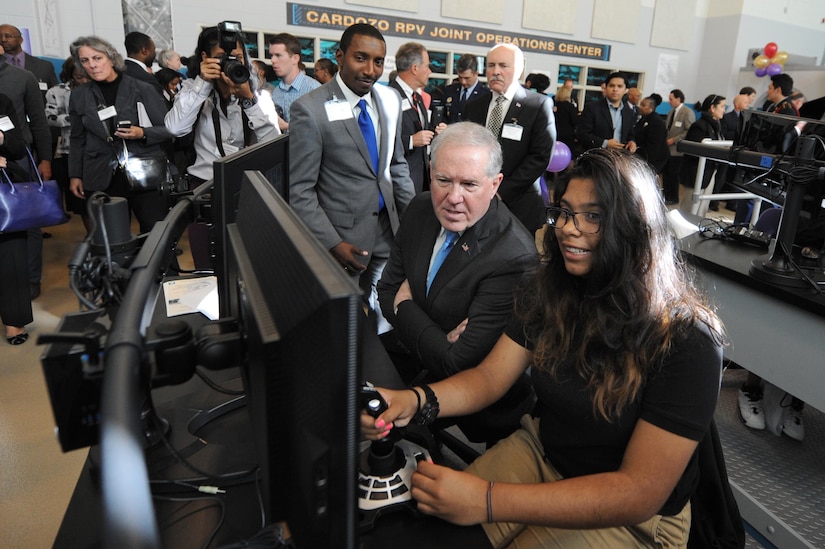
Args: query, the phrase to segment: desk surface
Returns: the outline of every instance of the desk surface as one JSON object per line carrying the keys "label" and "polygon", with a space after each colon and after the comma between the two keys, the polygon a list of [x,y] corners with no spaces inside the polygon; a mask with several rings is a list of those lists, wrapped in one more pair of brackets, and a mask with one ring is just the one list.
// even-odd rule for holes
{"label": "desk surface", "polygon": [[[825,317],[825,295],[817,294],[813,289],[774,285],[751,275],[750,268],[753,261],[761,259],[768,260],[769,254],[763,250],[739,242],[705,238],[697,233],[684,238],[681,242],[683,252],[700,267],[767,296],[774,298],[819,316]],[[821,275],[823,269],[819,269]]]}
{"label": "desk surface", "polygon": [[699,279],[725,325],[729,343],[725,350],[725,356],[741,366],[820,410],[825,410],[825,394],[820,390],[825,384],[825,346],[822,341],[825,330],[825,297],[807,288],[800,289],[770,284],[748,274],[753,259],[768,258],[764,251],[740,243],[705,239],[698,235],[693,235],[682,240],[684,253],[699,267]]}
{"label": "desk surface", "polygon": [[[196,484],[214,484],[226,489],[226,493],[215,499],[202,494],[203,499],[189,502],[175,501],[175,497],[191,499],[198,496],[197,492],[161,482],[154,485],[155,511],[164,547],[199,547],[214,534],[209,548],[251,539],[261,529],[261,515],[256,487],[256,453],[247,411],[244,406],[213,414],[214,419],[198,429],[193,428],[205,412],[234,400],[235,396],[215,391],[196,377],[183,384],[155,389],[151,394],[159,416],[169,421],[168,446],[160,444],[145,452],[152,480],[191,479],[202,476],[201,472],[230,477],[225,481],[203,481]],[[381,548],[416,549],[423,547],[452,549],[463,546],[484,547],[486,537],[480,527],[459,527],[434,518],[399,512],[381,516],[373,530],[359,537],[359,549]],[[101,545],[103,530],[97,447],[93,447],[82,471],[54,543],[55,548],[93,547]],[[401,381],[377,336],[365,330],[362,339],[363,375],[378,386],[401,387]],[[242,390],[240,370],[234,369],[209,372],[209,376],[227,389]],[[184,464],[182,458],[186,459],[195,469]]]}

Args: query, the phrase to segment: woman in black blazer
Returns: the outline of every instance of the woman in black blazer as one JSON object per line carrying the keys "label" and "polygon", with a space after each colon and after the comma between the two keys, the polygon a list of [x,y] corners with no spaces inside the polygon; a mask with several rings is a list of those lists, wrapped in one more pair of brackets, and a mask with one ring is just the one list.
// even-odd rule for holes
{"label": "woman in black blazer", "polygon": [[557,139],[567,145],[571,152],[574,158],[577,154],[576,128],[579,121],[579,112],[577,107],[571,100],[571,93],[570,89],[560,85],[554,97],[554,110],[557,132]]}
{"label": "woman in black blazer", "polygon": [[[701,115],[689,128],[685,140],[699,142],[707,138],[714,140],[724,140],[720,122],[725,112],[725,97],[713,94],[706,97],[701,106],[697,103]],[[699,158],[685,153],[682,164],[680,182],[680,195],[679,210],[690,213],[692,205],[692,196]],[[706,189],[717,167],[717,162],[707,161],[702,182],[702,189]]]}
{"label": "woman in black blazer", "polygon": [[163,145],[172,137],[164,126],[165,106],[163,98],[153,86],[125,74],[125,65],[121,56],[111,44],[95,36],[79,37],[69,48],[76,65],[88,75],[90,82],[73,90],[70,101],[71,136],[69,161],[70,189],[78,197],[85,198],[87,191],[102,191],[111,196],[120,196],[126,198],[140,225],[140,232],[148,232],[155,223],[165,217],[167,210],[166,200],[157,190],[137,191],[130,189],[121,165],[125,155],[124,147],[130,156],[145,157],[164,155]]}
{"label": "woman in black blazer", "polygon": [[[9,344],[19,345],[27,341],[28,335],[25,330],[25,326],[33,321],[27,262],[27,231],[14,232],[0,233],[0,317],[5,328],[5,336]],[[18,175],[14,160],[26,157],[25,143],[13,103],[7,96],[0,94],[0,165],[12,181],[22,180]],[[4,176],[1,185],[8,184]]]}

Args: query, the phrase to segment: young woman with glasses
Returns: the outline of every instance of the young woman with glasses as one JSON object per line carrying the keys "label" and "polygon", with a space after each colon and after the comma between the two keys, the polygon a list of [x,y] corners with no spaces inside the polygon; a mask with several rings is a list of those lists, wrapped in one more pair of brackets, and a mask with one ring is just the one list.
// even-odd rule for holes
{"label": "young woman with glasses", "polygon": [[458,524],[481,524],[494,547],[685,547],[690,527],[690,499],[698,474],[694,450],[709,428],[719,391],[723,335],[721,323],[689,281],[679,260],[653,173],[643,161],[621,151],[595,149],[581,156],[555,194],[547,215],[543,263],[534,278],[519,291],[513,321],[482,364],[430,386],[397,391],[380,390],[390,407],[376,419],[362,414],[362,430],[369,439],[385,437],[393,426],[429,422],[437,415],[462,415],[478,410],[499,398],[528,367],[538,399],[533,415],[523,417],[521,429],[486,452],[463,473],[424,461],[413,476],[413,495],[420,510]]}

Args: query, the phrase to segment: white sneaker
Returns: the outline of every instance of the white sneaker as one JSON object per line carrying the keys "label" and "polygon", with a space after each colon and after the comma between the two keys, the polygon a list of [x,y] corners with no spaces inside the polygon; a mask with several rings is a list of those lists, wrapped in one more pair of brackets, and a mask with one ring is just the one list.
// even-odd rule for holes
{"label": "white sneaker", "polygon": [[740,388],[738,392],[738,403],[740,418],[747,427],[757,430],[764,430],[766,427],[765,418],[763,410],[763,400],[762,395],[754,396]]}
{"label": "white sneaker", "polygon": [[795,410],[790,407],[784,408],[783,416],[782,433],[797,441],[802,441],[805,435],[802,414],[802,410]]}

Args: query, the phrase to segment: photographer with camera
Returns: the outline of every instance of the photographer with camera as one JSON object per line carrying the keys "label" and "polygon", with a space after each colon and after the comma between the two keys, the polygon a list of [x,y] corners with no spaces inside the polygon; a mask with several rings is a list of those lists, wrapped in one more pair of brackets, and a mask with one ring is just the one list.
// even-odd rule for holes
{"label": "photographer with camera", "polygon": [[[215,27],[205,28],[199,36],[196,50],[189,68],[190,78],[184,81],[171,109],[165,116],[165,126],[174,136],[179,137],[192,133],[196,160],[187,170],[190,190],[213,177],[213,161],[250,145],[273,139],[280,134],[278,116],[271,96],[258,90],[258,78],[244,45],[241,23],[226,21]],[[196,269],[210,268],[208,245],[208,232],[205,225],[190,226],[189,237]]]}

